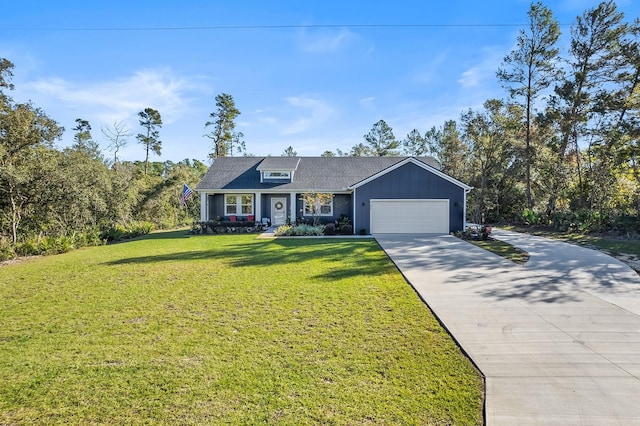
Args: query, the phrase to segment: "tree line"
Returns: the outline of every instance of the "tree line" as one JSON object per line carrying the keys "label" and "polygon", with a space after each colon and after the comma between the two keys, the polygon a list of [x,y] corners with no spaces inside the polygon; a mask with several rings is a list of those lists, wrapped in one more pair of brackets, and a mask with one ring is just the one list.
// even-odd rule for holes
{"label": "tree line", "polygon": [[183,183],[195,186],[208,167],[198,160],[150,162],[150,154],[160,155],[162,144],[159,131],[162,125],[161,113],[151,108],[146,108],[138,114],[141,130],[135,137],[145,151],[145,161],[120,161],[118,154],[133,135],[120,121],[101,130],[114,156],[105,157],[93,135],[90,123],[81,118],[75,120],[73,145],[60,150],[54,144],[65,130],[42,110],[30,102],[16,102],[8,93],[15,88],[11,82],[14,65],[3,57],[0,61],[0,260],[18,255],[65,251],[77,246],[102,243],[106,239],[113,239],[146,232],[153,228],[168,228],[191,223],[199,215],[197,203],[191,200],[185,208],[180,208],[179,203]]}
{"label": "tree line", "polygon": [[[585,11],[572,23],[567,48],[559,47],[560,27],[551,10],[540,2],[529,5],[528,25],[519,32],[515,49],[507,54],[495,75],[506,90],[505,99],[488,99],[481,109],[463,111],[459,118],[425,130],[414,129],[399,141],[385,120],[378,120],[360,143],[347,150],[324,151],[323,156],[346,156],[431,155],[439,161],[444,172],[474,187],[468,198],[469,220],[486,222],[521,220],[569,225],[578,221],[591,230],[623,225],[636,231],[640,206],[640,21],[627,21],[613,1],[607,1]],[[198,202],[191,200],[183,210],[178,206],[183,183],[195,186],[208,167],[200,161],[186,159],[177,163],[150,161],[151,154],[160,155],[162,119],[159,112],[151,107],[137,113],[141,130],[135,137],[144,149],[145,161],[120,161],[119,154],[134,134],[119,121],[101,129],[111,154],[105,158],[87,120],[77,118],[73,146],[59,150],[54,144],[65,130],[32,102],[18,102],[11,99],[13,63],[0,57],[0,252],[12,253],[11,247],[46,238],[77,236],[79,240],[100,240],[106,235],[121,235],[129,228],[171,227],[190,223],[198,217]],[[235,120],[240,114],[231,95],[222,93],[215,97],[216,109],[205,124],[211,144],[210,161],[221,156],[247,155],[243,132],[236,131]],[[296,151],[290,146],[281,155],[296,156]]]}
{"label": "tree line", "polygon": [[[120,161],[120,155],[134,134],[121,120],[100,129],[110,155],[105,155],[94,137],[90,121],[80,118],[75,120],[73,144],[61,150],[55,144],[66,130],[41,109],[29,102],[16,102],[10,95],[14,65],[8,59],[0,58],[0,260],[18,255],[65,251],[74,247],[147,233],[154,228],[169,228],[192,224],[199,216],[199,202],[189,198],[184,206],[180,206],[183,183],[193,188],[207,171],[207,165],[196,159],[185,159],[176,163],[169,161],[151,161],[151,155],[161,156],[163,143],[160,134],[163,123],[159,110],[148,107],[137,114],[141,131],[134,137],[144,150],[144,161]],[[204,125],[211,132],[204,135],[213,141],[209,158],[246,153],[243,133],[235,131],[235,118],[240,114],[231,95],[223,93],[216,97],[216,109]]]}
{"label": "tree line", "polygon": [[414,128],[403,140],[396,139],[390,126],[383,119],[377,122],[361,143],[346,151],[325,151],[324,156],[398,155],[433,156],[441,163],[443,171],[475,188],[469,195],[469,211],[474,221],[504,221],[523,220],[529,222],[563,223],[565,228],[573,222],[581,222],[588,230],[627,226],[636,229],[640,202],[640,49],[639,45],[640,23],[637,19],[628,22],[613,1],[605,1],[577,16],[571,27],[569,44],[564,50],[559,47],[560,27],[551,10],[540,2],[531,4],[527,15],[529,24],[519,32],[515,49],[507,54],[495,75],[508,94],[504,99],[488,99],[482,109],[464,111],[457,120],[449,120],[424,132]]}

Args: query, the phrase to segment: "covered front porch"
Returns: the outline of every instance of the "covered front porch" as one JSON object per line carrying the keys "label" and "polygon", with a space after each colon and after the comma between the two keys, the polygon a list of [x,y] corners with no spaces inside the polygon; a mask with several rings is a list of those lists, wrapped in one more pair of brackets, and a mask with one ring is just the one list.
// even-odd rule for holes
{"label": "covered front porch", "polygon": [[[303,192],[282,192],[268,191],[260,192],[230,191],[220,192],[204,191],[200,193],[201,199],[201,222],[216,220],[233,221],[254,221],[266,223],[272,226],[278,226],[297,221],[308,221],[314,219],[309,207],[302,199]],[[334,222],[342,216],[351,217],[353,209],[351,195],[350,193],[339,193],[334,195],[330,203],[323,206],[319,216],[323,223]]]}

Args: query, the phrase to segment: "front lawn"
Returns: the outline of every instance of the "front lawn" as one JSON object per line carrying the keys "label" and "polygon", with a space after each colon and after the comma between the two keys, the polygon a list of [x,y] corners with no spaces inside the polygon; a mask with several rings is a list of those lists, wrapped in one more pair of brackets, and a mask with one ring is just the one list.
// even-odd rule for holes
{"label": "front lawn", "polygon": [[422,424],[482,424],[482,379],[373,240],[257,240],[251,235],[201,236],[186,238],[183,231],[153,235],[130,242],[80,250],[62,255],[39,258],[0,267],[0,424]]}

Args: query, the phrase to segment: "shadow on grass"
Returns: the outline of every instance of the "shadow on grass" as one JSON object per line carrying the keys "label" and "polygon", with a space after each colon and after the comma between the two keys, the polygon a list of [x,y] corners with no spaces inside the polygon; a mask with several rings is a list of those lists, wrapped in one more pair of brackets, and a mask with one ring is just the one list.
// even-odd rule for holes
{"label": "shadow on grass", "polygon": [[133,240],[147,240],[170,239],[177,239],[188,238],[192,235],[189,234],[189,228],[184,228],[176,230],[168,231],[163,231],[153,232],[149,234],[139,237]]}
{"label": "shadow on grass", "polygon": [[[363,275],[374,275],[388,273],[393,267],[378,245],[373,240],[336,240],[302,239],[282,239],[258,241],[252,240],[246,243],[229,244],[229,240],[211,249],[192,251],[178,251],[171,253],[124,258],[104,263],[110,265],[150,264],[164,262],[175,262],[222,261],[233,267],[263,266],[270,267],[281,265],[302,264],[307,261],[320,259],[324,262],[334,265],[328,272],[317,274],[314,278],[332,281]],[[163,238],[185,238],[176,232],[170,232]],[[365,254],[381,253],[379,257],[366,257]],[[212,236],[200,237],[209,238],[213,241],[218,237]],[[358,261],[344,261],[349,258],[356,259]]]}
{"label": "shadow on grass", "polygon": [[170,231],[158,231],[143,235],[132,238],[119,240],[115,241],[109,241],[107,245],[116,245],[139,241],[148,240],[182,239],[191,237],[188,227],[183,229],[176,230]]}

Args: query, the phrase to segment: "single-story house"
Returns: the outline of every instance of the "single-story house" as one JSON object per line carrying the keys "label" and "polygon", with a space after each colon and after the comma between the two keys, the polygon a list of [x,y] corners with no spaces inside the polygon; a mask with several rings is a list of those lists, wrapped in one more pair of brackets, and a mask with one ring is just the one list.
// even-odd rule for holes
{"label": "single-story house", "polygon": [[351,220],[354,233],[447,233],[465,229],[466,195],[472,188],[439,170],[439,164],[432,157],[218,157],[196,187],[201,199],[201,221],[218,220],[247,220],[266,221],[275,226],[302,219],[311,220],[312,208],[303,201],[302,195],[306,193],[330,193],[334,196],[319,209],[323,224],[345,216]]}

